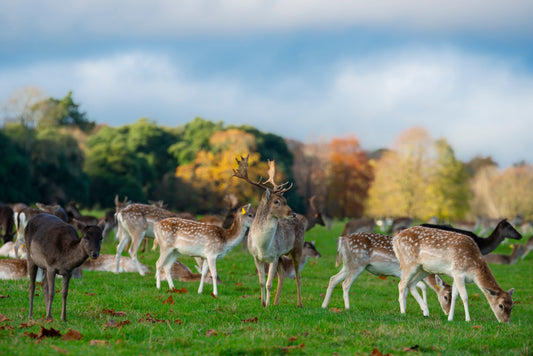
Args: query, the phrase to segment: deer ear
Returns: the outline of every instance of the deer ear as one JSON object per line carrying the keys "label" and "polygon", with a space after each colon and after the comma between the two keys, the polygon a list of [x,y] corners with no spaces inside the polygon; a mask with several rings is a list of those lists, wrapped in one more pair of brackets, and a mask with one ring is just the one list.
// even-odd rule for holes
{"label": "deer ear", "polygon": [[444,288],[444,283],[440,276],[439,275],[435,275],[435,278],[437,286],[439,289],[439,290],[443,288]]}
{"label": "deer ear", "polygon": [[507,292],[511,295],[511,297],[514,292],[514,288],[511,288],[511,289],[507,291]]}
{"label": "deer ear", "polygon": [[268,187],[265,192],[265,195],[268,200],[270,197],[270,190]]}
{"label": "deer ear", "polygon": [[491,296],[495,296],[499,293],[496,291],[488,288],[484,288],[484,290],[488,292]]}

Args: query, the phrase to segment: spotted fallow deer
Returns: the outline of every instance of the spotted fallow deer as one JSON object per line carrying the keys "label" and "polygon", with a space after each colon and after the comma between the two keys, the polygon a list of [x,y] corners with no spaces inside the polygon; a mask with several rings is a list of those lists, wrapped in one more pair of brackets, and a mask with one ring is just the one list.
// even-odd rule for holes
{"label": "spotted fallow deer", "polygon": [[[321,308],[327,308],[334,288],[339,283],[344,280],[343,287],[343,297],[346,309],[350,309],[349,295],[349,291],[352,284],[365,269],[369,272],[378,276],[392,276],[401,278],[400,264],[394,253],[392,243],[392,236],[367,232],[361,232],[348,235],[343,235],[339,237],[338,244],[338,252],[343,262],[343,266],[340,272],[331,277],[323,304]],[[439,302],[445,314],[448,314],[450,308],[451,294],[451,286],[447,284],[437,275],[431,275],[424,280],[430,287],[436,291]],[[429,311],[427,306],[426,287],[424,283],[419,282],[409,288],[411,293],[418,303],[425,316],[429,316]],[[422,290],[423,297],[420,297],[416,287]]]}
{"label": "spotted fallow deer", "polygon": [[217,279],[216,260],[222,257],[240,242],[254,219],[248,204],[235,214],[233,223],[228,230],[218,226],[191,220],[176,218],[170,218],[162,220],[154,224],[154,232],[157,243],[160,247],[160,256],[156,264],[156,285],[159,290],[161,286],[161,271],[164,270],[170,290],[175,288],[171,277],[171,268],[179,255],[203,258],[201,282],[197,293],[202,294],[206,275],[209,269],[213,278],[213,295],[218,296]]}
{"label": "spotted fallow deer", "polygon": [[468,298],[465,283],[474,282],[480,289],[487,299],[495,315],[499,322],[509,322],[513,304],[512,296],[514,289],[506,291],[499,286],[478,247],[470,237],[455,232],[416,226],[402,231],[393,238],[393,245],[394,251],[399,260],[402,275],[399,287],[400,313],[405,314],[407,291],[415,284],[429,274],[434,273],[443,273],[453,278],[451,307],[448,317],[449,321],[453,320],[455,305],[458,295],[460,295],[464,305],[466,322],[471,320],[468,307]]}
{"label": "spotted fallow deer", "polygon": [[176,214],[161,208],[144,204],[131,204],[122,209],[116,214],[117,224],[117,234],[119,242],[117,246],[116,263],[116,273],[120,272],[120,260],[122,252],[128,243],[130,243],[129,254],[132,259],[137,266],[140,276],[145,274],[137,258],[137,253],[145,235],[150,237],[154,237],[153,228],[154,223],[158,222],[164,219],[177,216]]}
{"label": "spotted fallow deer", "polygon": [[[288,205],[282,194],[292,188],[292,184],[288,186],[288,182],[278,185],[274,182],[275,172],[275,161],[268,161],[269,168],[268,172],[269,178],[264,182],[254,182],[248,178],[248,156],[235,159],[240,167],[233,171],[235,177],[242,179],[251,184],[265,190],[257,209],[256,216],[250,228],[248,239],[248,250],[252,254],[258,273],[261,291],[261,302],[264,307],[269,306],[271,289],[275,273],[278,273],[278,285],[274,305],[278,304],[282,286],[279,281],[283,280],[283,268],[278,268],[279,257],[289,254],[292,260],[295,272],[295,277],[297,284],[298,306],[302,308],[301,284],[299,268],[304,242],[304,236],[306,229],[306,218],[300,215],[296,215]],[[265,262],[269,263],[269,269],[265,292]],[[265,184],[270,183],[272,188]]]}

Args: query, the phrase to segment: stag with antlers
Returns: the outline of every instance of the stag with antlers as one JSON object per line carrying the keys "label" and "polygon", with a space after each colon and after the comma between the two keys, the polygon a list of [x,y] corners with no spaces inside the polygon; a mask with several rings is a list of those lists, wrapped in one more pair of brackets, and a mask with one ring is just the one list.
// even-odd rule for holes
{"label": "stag with antlers", "polygon": [[[302,308],[301,284],[299,268],[304,242],[304,235],[307,223],[304,216],[297,216],[288,205],[282,194],[292,188],[288,181],[278,186],[274,180],[276,171],[274,160],[268,162],[268,180],[255,182],[248,178],[248,156],[235,159],[239,166],[237,170],[233,170],[233,175],[265,191],[258,206],[255,218],[249,230],[248,243],[248,250],[252,254],[258,272],[261,291],[262,306],[268,306],[270,301],[270,292],[275,274],[278,273],[278,281],[283,281],[285,270],[278,264],[280,257],[287,254],[291,257],[294,267],[298,298],[298,306]],[[278,304],[283,283],[278,282],[277,290],[274,305]],[[269,263],[268,279],[267,277],[265,294],[265,263]]]}

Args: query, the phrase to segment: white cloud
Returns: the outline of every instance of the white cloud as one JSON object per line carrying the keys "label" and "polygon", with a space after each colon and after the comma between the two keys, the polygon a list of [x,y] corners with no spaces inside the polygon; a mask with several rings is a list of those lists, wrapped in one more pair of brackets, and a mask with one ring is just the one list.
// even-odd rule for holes
{"label": "white cloud", "polygon": [[213,1],[208,0],[188,1],[156,0],[152,1],[136,0],[80,0],[68,3],[58,0],[50,0],[40,3],[30,0],[0,2],[0,36],[19,38],[33,35],[50,37],[63,36],[69,32],[76,34],[116,36],[123,38],[156,36],[181,37],[196,34],[242,34],[291,31],[305,29],[358,27],[363,28],[391,29],[395,31],[427,31],[443,33],[469,32],[491,36],[500,36],[509,33],[530,38],[533,33],[533,11],[530,0],[494,0],[488,1],[474,0],[466,1],[458,0],[436,1],[416,0],[390,1],[381,0],[369,1],[335,0],[326,2],[317,0],[273,1],[256,0],[240,1],[231,0]]}
{"label": "white cloud", "polygon": [[48,64],[18,69],[0,69],[0,98],[7,98],[12,89],[7,83],[31,84],[39,86],[55,97],[61,97],[71,90],[92,119],[116,125],[131,123],[144,116],[157,120],[161,125],[176,126],[198,116],[227,123],[248,124],[283,136],[304,140],[355,134],[368,150],[389,145],[402,131],[417,125],[426,127],[435,138],[445,137],[464,161],[476,154],[491,155],[504,166],[528,158],[527,153],[533,151],[533,143],[529,138],[533,125],[533,77],[510,64],[473,55],[451,49],[431,51],[412,48],[375,54],[368,57],[327,64],[331,79],[317,83],[312,73],[298,72],[274,81],[267,87],[257,85],[253,80],[215,76],[205,79],[192,78],[182,63],[162,53],[148,54],[140,52],[126,53],[95,59]]}

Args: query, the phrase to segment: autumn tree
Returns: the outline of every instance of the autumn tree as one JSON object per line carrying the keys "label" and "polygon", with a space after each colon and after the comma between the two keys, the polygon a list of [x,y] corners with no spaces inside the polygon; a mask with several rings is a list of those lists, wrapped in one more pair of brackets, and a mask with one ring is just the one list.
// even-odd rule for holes
{"label": "autumn tree", "polygon": [[384,152],[380,159],[375,162],[375,179],[369,192],[368,209],[369,214],[373,216],[406,216],[415,217],[425,220],[433,216],[443,219],[462,217],[468,208],[469,196],[465,168],[455,157],[453,151],[445,140],[434,141],[425,129],[417,127],[402,133],[393,145],[392,150]]}
{"label": "autumn tree", "polygon": [[230,193],[235,194],[243,203],[249,201],[257,201],[257,191],[250,185],[243,185],[232,179],[233,173],[232,169],[236,168],[235,158],[240,155],[244,156],[249,155],[249,173],[251,180],[264,174],[267,169],[266,164],[262,162],[260,155],[256,150],[256,141],[253,135],[237,129],[228,129],[213,133],[209,139],[209,148],[198,151],[193,162],[177,167],[176,176],[188,183],[200,194],[200,205],[203,213],[217,211],[221,211],[225,208],[224,197]]}
{"label": "autumn tree", "polygon": [[2,121],[4,125],[8,123],[16,123],[28,128],[34,128],[37,124],[37,112],[36,105],[44,100],[45,94],[41,89],[35,86],[27,86],[15,90],[10,94],[6,101],[2,103]]}
{"label": "autumn tree", "polygon": [[369,186],[373,176],[372,170],[366,157],[366,152],[360,148],[359,141],[354,137],[333,139],[330,146],[328,178],[328,192],[326,204],[328,208],[328,213],[336,217],[357,217],[362,215],[364,211],[365,202],[367,198]]}

